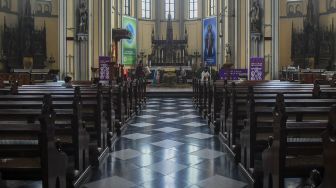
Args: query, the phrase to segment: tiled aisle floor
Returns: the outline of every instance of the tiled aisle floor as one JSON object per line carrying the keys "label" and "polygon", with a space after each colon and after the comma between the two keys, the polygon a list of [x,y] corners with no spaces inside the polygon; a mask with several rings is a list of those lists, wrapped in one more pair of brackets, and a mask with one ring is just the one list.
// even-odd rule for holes
{"label": "tiled aisle floor", "polygon": [[93,181],[85,185],[86,188],[103,188],[107,187],[126,188],[130,187],[171,188],[197,187],[216,188],[241,188],[247,186],[239,175],[238,170],[231,159],[221,145],[219,139],[211,134],[209,129],[193,108],[191,99],[153,99],[148,100],[146,108],[142,112],[128,128],[116,145],[115,151],[108,157],[107,162],[101,169],[94,173]]}

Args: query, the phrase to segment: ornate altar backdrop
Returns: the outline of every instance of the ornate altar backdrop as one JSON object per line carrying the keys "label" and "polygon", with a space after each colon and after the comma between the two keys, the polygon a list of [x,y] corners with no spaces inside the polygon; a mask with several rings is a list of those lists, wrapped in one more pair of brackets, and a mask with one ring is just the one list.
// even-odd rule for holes
{"label": "ornate altar backdrop", "polygon": [[150,61],[152,66],[188,66],[188,62],[189,58],[187,50],[188,45],[188,34],[186,30],[185,31],[185,38],[179,40],[175,39],[174,41],[173,36],[173,29],[171,16],[169,14],[168,18],[167,27],[167,35],[165,40],[163,39],[155,38],[154,29],[152,32],[152,53],[149,58]]}
{"label": "ornate altar backdrop", "polygon": [[30,0],[28,0],[25,7],[23,14],[18,15],[18,25],[12,28],[7,26],[5,17],[4,24],[4,28],[2,36],[3,40],[3,52],[6,59],[6,64],[8,71],[15,69],[23,69],[23,59],[26,57],[33,57],[33,69],[40,69],[45,68],[45,62],[47,58],[46,51],[46,29],[45,25],[40,29],[35,29],[35,23],[34,18],[32,14]]}
{"label": "ornate altar backdrop", "polygon": [[303,30],[294,29],[294,25],[292,25],[292,33],[291,52],[291,56],[294,66],[300,66],[300,68],[322,69],[326,69],[330,70],[334,68],[333,64],[335,60],[335,41],[336,33],[334,30],[334,23],[331,24],[329,28],[327,27],[321,27],[319,21],[318,11],[314,5],[313,1],[309,0],[307,7],[307,14],[304,20],[304,26]]}

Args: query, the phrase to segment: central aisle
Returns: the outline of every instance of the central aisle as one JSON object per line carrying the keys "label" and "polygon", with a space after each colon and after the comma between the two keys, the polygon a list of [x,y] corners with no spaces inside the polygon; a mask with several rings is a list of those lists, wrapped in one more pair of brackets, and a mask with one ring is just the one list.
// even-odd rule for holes
{"label": "central aisle", "polygon": [[241,188],[247,186],[239,175],[237,167],[228,155],[217,137],[212,135],[209,128],[206,124],[198,115],[193,107],[191,99],[180,98],[182,99],[154,98],[148,100],[146,108],[142,112],[133,122],[128,128],[116,144],[114,152],[108,157],[107,162],[101,169],[94,173],[93,181],[84,186],[88,188],[103,188],[107,187],[126,188],[130,187],[167,188],[201,187],[214,188],[222,187],[229,188]]}

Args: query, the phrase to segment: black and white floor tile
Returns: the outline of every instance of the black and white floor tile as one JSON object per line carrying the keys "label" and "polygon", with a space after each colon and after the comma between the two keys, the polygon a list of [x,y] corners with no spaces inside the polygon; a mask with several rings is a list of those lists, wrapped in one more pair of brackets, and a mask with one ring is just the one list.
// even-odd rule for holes
{"label": "black and white floor tile", "polygon": [[148,100],[146,108],[142,112],[131,124],[117,142],[115,147],[115,151],[110,154],[106,163],[101,168],[97,170],[89,183],[83,186],[85,188],[116,187],[125,188],[131,187],[148,188],[182,188],[186,187],[190,188],[195,187],[200,188],[204,187],[209,188],[217,187],[240,188],[244,188],[248,186],[238,172],[238,168],[229,156],[217,137],[212,134],[205,121],[200,118],[193,107],[191,99],[183,98],[179,99],[167,98],[153,98]]}

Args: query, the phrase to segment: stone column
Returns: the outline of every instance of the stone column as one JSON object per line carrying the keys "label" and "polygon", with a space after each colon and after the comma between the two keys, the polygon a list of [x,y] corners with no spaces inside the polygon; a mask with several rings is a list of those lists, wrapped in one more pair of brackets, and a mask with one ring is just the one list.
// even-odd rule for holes
{"label": "stone column", "polygon": [[179,23],[180,31],[179,29],[180,39],[181,39],[185,37],[184,35],[185,27],[185,12],[188,12],[186,11],[185,10],[185,1],[180,1],[182,0],[178,1],[180,5],[180,9],[179,13],[180,11],[179,18]]}
{"label": "stone column", "polygon": [[61,80],[63,80],[66,73],[66,67],[67,59],[66,61],[67,54],[66,45],[67,47],[66,38],[66,25],[67,15],[66,6],[67,0],[59,0],[59,64],[60,62],[59,67],[60,70],[59,75]]}
{"label": "stone column", "polygon": [[231,63],[235,64],[236,65],[235,59],[236,59],[235,55],[236,43],[236,6],[236,0],[228,0],[229,13],[228,22],[229,33],[228,34],[228,43],[230,46],[231,50],[231,54],[230,59]]}
{"label": "stone column", "polygon": [[88,32],[89,14],[88,10],[89,2],[86,0],[77,0],[76,3],[76,31],[75,52],[75,80],[88,80],[90,72],[89,71],[90,69],[89,64],[88,53],[89,55],[88,46]]}
{"label": "stone column", "polygon": [[164,7],[161,11],[161,6],[165,6],[164,5],[162,2],[162,0],[158,0],[154,1],[156,9],[155,7],[155,38],[160,39],[161,29],[160,31],[161,25],[161,14],[165,14],[161,12],[165,11],[164,10]]}
{"label": "stone column", "polygon": [[218,50],[220,50],[218,54],[218,67],[225,63],[224,55],[225,55],[225,34],[225,12],[223,11],[225,7],[225,0],[217,0],[216,5],[216,14],[218,18],[218,33],[220,38],[218,46]]}
{"label": "stone column", "polygon": [[280,61],[279,54],[279,24],[280,14],[279,12],[280,2],[279,0],[276,0],[272,1],[272,64],[272,79],[278,79],[279,75],[279,59]]}

